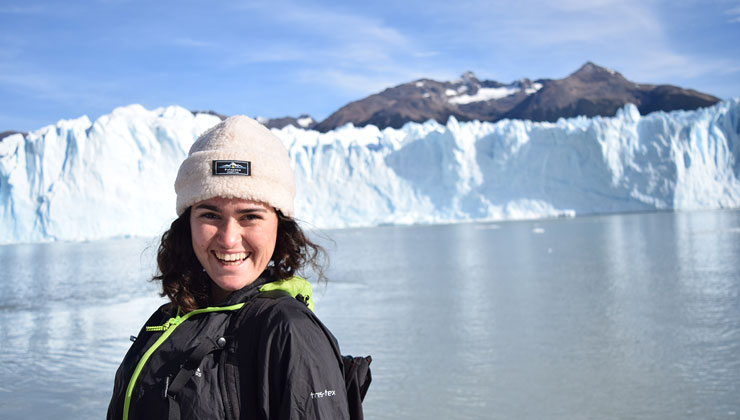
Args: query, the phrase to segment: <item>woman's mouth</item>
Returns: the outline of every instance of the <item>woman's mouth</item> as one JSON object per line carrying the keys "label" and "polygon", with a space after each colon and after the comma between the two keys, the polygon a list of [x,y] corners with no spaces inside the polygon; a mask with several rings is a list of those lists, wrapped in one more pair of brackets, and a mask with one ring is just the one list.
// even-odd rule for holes
{"label": "woman's mouth", "polygon": [[225,265],[237,265],[248,258],[252,253],[246,253],[242,252],[236,253],[223,253],[215,251],[212,251],[212,253],[219,261],[221,263]]}

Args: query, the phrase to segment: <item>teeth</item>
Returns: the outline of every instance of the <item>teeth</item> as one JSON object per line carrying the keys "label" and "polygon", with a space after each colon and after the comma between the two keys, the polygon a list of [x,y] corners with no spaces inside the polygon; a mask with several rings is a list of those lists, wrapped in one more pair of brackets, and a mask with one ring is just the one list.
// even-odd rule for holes
{"label": "teeth", "polygon": [[228,262],[240,261],[246,259],[248,254],[244,253],[231,253],[227,254],[225,253],[214,252],[215,256],[220,260]]}

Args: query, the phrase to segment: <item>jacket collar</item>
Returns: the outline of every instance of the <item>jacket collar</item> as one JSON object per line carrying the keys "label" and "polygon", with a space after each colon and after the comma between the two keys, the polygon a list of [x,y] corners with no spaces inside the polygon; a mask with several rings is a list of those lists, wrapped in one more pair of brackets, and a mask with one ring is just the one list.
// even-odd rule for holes
{"label": "jacket collar", "polygon": [[268,268],[253,282],[245,286],[241,289],[233,292],[223,301],[211,306],[228,306],[247,301],[258,294],[260,291],[260,287],[269,282],[274,281],[272,270]]}

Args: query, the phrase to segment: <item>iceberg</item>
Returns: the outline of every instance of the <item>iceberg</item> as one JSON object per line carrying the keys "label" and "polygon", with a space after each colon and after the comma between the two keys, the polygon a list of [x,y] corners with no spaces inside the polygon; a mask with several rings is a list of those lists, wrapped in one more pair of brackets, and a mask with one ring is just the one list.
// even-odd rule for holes
{"label": "iceberg", "polygon": [[[322,229],[390,224],[441,223],[482,220],[493,221],[641,211],[740,208],[740,98],[695,111],[656,112],[642,117],[635,106],[629,104],[612,117],[562,119],[552,124],[509,119],[493,123],[448,121],[445,126],[436,122],[409,123],[399,129],[347,125],[326,133],[288,126],[273,132],[282,139],[289,151],[297,182],[296,217],[310,227]],[[119,108],[93,122],[86,117],[61,121],[25,135],[11,135],[0,141],[0,243],[91,240],[127,236],[154,236],[163,233],[175,216],[174,179],[179,165],[197,136],[220,120],[215,115],[194,114],[178,106],[148,110],[137,104]]]}

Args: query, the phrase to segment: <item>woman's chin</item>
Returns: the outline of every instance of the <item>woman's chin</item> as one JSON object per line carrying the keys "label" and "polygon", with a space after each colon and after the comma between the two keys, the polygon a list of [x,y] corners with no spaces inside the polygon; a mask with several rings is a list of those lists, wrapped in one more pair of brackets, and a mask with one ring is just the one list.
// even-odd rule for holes
{"label": "woman's chin", "polygon": [[214,273],[209,275],[214,285],[222,292],[227,295],[244,287],[252,283],[258,278],[260,273],[257,273],[253,270],[235,270],[238,272],[223,272],[226,271],[232,271],[230,270],[218,270]]}

